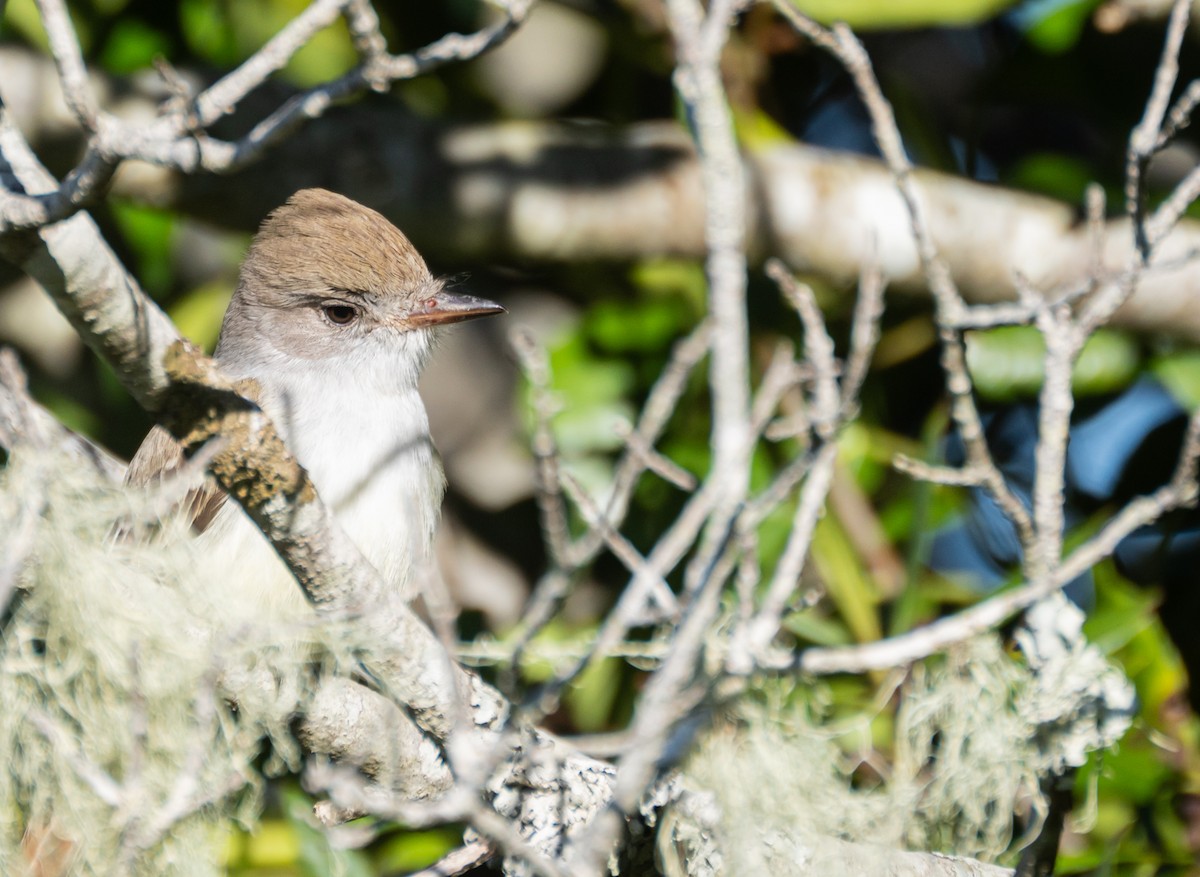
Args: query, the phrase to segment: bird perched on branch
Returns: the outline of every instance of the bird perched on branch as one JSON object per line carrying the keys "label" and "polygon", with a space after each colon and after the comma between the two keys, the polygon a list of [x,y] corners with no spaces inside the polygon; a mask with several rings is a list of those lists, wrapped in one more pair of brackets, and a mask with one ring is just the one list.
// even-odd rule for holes
{"label": "bird perched on branch", "polygon": [[[504,311],[491,301],[446,290],[405,235],[376,211],[327,190],[306,188],[269,215],[252,242],[221,329],[215,357],[227,376],[255,381],[259,406],[268,414],[352,540],[390,585],[408,590],[415,573],[428,562],[444,489],[442,470],[430,440],[427,416],[416,386],[438,326]],[[214,566],[214,582],[251,613],[265,609],[285,613],[304,607],[303,594],[257,526],[213,484],[190,498],[192,521]],[[164,428],[153,428],[128,468],[129,483],[144,484],[183,464],[182,447]]]}

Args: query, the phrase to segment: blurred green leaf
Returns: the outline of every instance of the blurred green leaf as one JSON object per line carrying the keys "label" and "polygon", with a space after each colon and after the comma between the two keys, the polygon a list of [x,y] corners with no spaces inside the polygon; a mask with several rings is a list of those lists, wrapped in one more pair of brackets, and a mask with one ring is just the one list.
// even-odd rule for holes
{"label": "blurred green leaf", "polygon": [[707,280],[702,265],[696,260],[665,259],[652,259],[637,263],[630,271],[630,281],[644,294],[657,297],[676,296],[689,303],[697,316],[704,312],[707,292]]}
{"label": "blurred green leaf", "polygon": [[557,672],[564,670],[566,666],[557,666],[551,659],[538,657],[539,647],[554,645],[566,647],[566,652],[582,654],[588,648],[595,633],[595,627],[586,625],[581,626],[568,624],[560,617],[556,617],[541,628],[528,648],[521,669],[522,673],[527,680],[535,683],[547,681]]}
{"label": "blurred green leaf", "polygon": [[564,455],[570,456],[617,449],[623,444],[614,426],[621,420],[630,420],[633,415],[633,407],[628,397],[634,385],[634,371],[627,362],[596,357],[589,350],[579,331],[567,335],[562,342],[551,349],[549,358],[553,376],[553,389],[562,402],[561,412],[554,418],[553,427]]}
{"label": "blurred green leaf", "polygon": [[137,261],[135,273],[144,288],[155,298],[160,298],[168,291],[175,276],[170,245],[175,223],[174,215],[166,211],[136,205],[130,202],[113,200],[110,204],[113,215],[129,247],[134,251]]}
{"label": "blurred green leaf", "polygon": [[1072,204],[1082,204],[1087,187],[1096,179],[1091,167],[1077,157],[1055,153],[1035,153],[1024,157],[1012,168],[1006,172],[1004,182],[1012,187],[1044,194]]}
{"label": "blurred green leaf", "polygon": [[1200,408],[1200,349],[1189,348],[1174,351],[1155,357],[1150,366],[1151,371],[1183,406],[1190,411]]}
{"label": "blurred green leaf", "polygon": [[298,861],[301,845],[294,823],[280,819],[263,819],[252,833],[243,836],[244,840],[241,845],[242,857],[241,864],[253,867],[280,867],[294,864]]}
{"label": "blurred green leaf", "polygon": [[603,658],[593,662],[575,682],[565,694],[564,701],[575,727],[580,731],[586,733],[598,732],[607,729],[620,688],[623,661],[616,658]]}
{"label": "blurred green leaf", "polygon": [[65,426],[74,431],[90,437],[96,437],[101,427],[100,421],[95,412],[64,395],[50,388],[39,388],[36,395],[39,401]]}
{"label": "blurred green leaf", "polygon": [[818,523],[812,540],[811,559],[829,596],[858,642],[869,642],[881,638],[882,632],[877,611],[878,594],[874,584],[866,573],[842,526],[833,515],[826,515]]}
{"label": "blurred green leaf", "polygon": [[238,60],[238,51],[231,23],[219,4],[206,0],[179,0],[178,9],[181,31],[185,41],[192,52],[218,66],[232,66]]}
{"label": "blurred green leaf", "polygon": [[892,469],[892,461],[897,453],[913,453],[917,450],[907,441],[886,430],[875,427],[860,420],[856,420],[847,425],[839,436],[839,464],[845,467],[853,476],[855,481],[864,492],[871,494],[877,491]]}
{"label": "blurred green leaf", "polygon": [[842,621],[822,616],[815,608],[789,614],[784,621],[784,628],[806,642],[821,646],[840,646],[853,644],[854,640]]}
{"label": "blurred green leaf", "polygon": [[1140,349],[1135,337],[1119,330],[1101,329],[1095,332],[1084,345],[1072,375],[1073,392],[1081,396],[1112,393],[1122,389],[1135,379],[1142,359]]}
{"label": "blurred green leaf", "polygon": [[210,353],[215,347],[224,314],[233,291],[228,284],[219,281],[198,287],[185,294],[170,307],[169,315],[181,333]]}
{"label": "blurred green leaf", "polygon": [[786,502],[771,511],[759,527],[757,534],[759,555],[764,571],[764,577],[769,576],[785,546],[792,529],[795,502]]}
{"label": "blurred green leaf", "polygon": [[403,99],[405,106],[417,115],[428,118],[435,118],[446,112],[451,100],[451,95],[446,85],[441,79],[434,77],[420,77],[400,82],[395,86]]}
{"label": "blurred green leaf", "polygon": [[[1127,647],[1146,632],[1154,630],[1157,626],[1156,609],[1159,598],[1153,590],[1135,587],[1116,574],[1110,562],[1097,566],[1094,571],[1097,587],[1097,604],[1088,615],[1085,625],[1085,633],[1088,639],[1107,654],[1113,654]],[[1152,662],[1157,662],[1162,657],[1153,646]]]}
{"label": "blurred green leaf", "polygon": [[712,454],[707,435],[669,436],[660,444],[660,451],[677,464],[694,474],[706,473],[710,467]]}
{"label": "blurred green leaf", "polygon": [[1048,54],[1057,54],[1067,51],[1075,45],[1095,10],[1101,5],[1102,0],[1040,0],[1040,2],[1028,2],[1023,5],[1020,16],[1022,29],[1030,43]]}
{"label": "blurred green leaf", "polygon": [[[218,4],[205,0],[182,0],[180,7],[181,28],[189,48],[199,56],[221,66],[231,66],[259,49],[308,6],[307,0],[241,0],[237,3]],[[294,55],[282,72],[284,78],[301,87],[311,86],[333,78],[349,70],[357,59],[344,19],[338,18],[332,25],[319,32]]]}
{"label": "blurred green leaf", "polygon": [[664,349],[691,324],[690,310],[683,301],[668,299],[652,299],[637,301],[607,301],[598,303],[589,311],[586,321],[586,329],[599,347],[610,352],[636,352],[649,353]]}
{"label": "blurred green leaf", "polygon": [[387,840],[377,858],[378,872],[383,873],[418,871],[431,865],[462,843],[462,831],[454,828],[439,828],[431,830],[403,832]]}
{"label": "blurred green leaf", "polygon": [[131,0],[90,0],[91,6],[99,13],[107,17],[111,17],[123,11],[129,4]]}
{"label": "blurred green leaf", "polygon": [[104,46],[100,59],[105,68],[114,74],[126,74],[152,66],[155,56],[166,56],[172,47],[168,37],[135,18],[127,18],[116,22]]}
{"label": "blurred green leaf", "polygon": [[[1011,326],[967,333],[967,363],[977,392],[985,398],[997,401],[1010,401],[1035,396],[1041,388],[1044,370],[1045,343],[1042,334],[1034,327]],[[1140,360],[1140,352],[1137,342],[1127,334],[1112,329],[1099,329],[1085,344],[1073,374],[1073,389],[1078,396],[1115,392],[1130,383],[1136,375]]]}
{"label": "blurred green leaf", "polygon": [[[555,433],[562,451],[566,454],[580,454],[598,451],[613,451],[623,446],[623,440],[619,437],[616,426],[621,421],[630,421],[633,416],[632,405],[614,394],[611,398],[594,401],[571,408],[555,418]],[[611,388],[621,385],[623,376],[616,374],[620,369],[614,368],[606,373],[598,368],[596,374],[598,382],[606,380]]]}
{"label": "blurred green leaf", "polygon": [[34,0],[9,0],[0,19],[0,36],[9,36],[11,31],[15,31],[31,45],[44,51],[48,50],[48,40]]}
{"label": "blurred green leaf", "polygon": [[795,143],[795,138],[769,115],[757,107],[748,110],[733,108],[733,117],[735,129],[739,142],[749,150],[762,149],[777,145]]}
{"label": "blurred green leaf", "polygon": [[1015,0],[791,0],[797,9],[825,24],[842,21],[858,29],[875,29],[907,27],[964,25],[983,21],[993,17],[1002,10],[1014,4]]}
{"label": "blurred green leaf", "polygon": [[1146,740],[1132,734],[1118,748],[1104,754],[1103,761],[1105,769],[1100,776],[1099,782],[1101,790],[1135,804],[1143,804],[1152,800],[1158,789],[1170,774],[1170,770],[1163,762],[1161,756]]}
{"label": "blurred green leaf", "polygon": [[103,398],[110,407],[126,406],[133,404],[128,391],[110,364],[105,359],[98,359],[96,365],[98,381]]}

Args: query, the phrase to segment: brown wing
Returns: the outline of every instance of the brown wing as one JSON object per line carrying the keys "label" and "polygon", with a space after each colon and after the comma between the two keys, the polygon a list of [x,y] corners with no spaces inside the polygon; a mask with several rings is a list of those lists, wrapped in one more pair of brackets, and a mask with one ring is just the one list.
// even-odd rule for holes
{"label": "brown wing", "polygon": [[[181,445],[163,427],[156,425],[151,429],[131,461],[126,474],[126,483],[136,486],[145,486],[161,480],[170,473],[183,465],[184,459]],[[191,517],[193,529],[198,533],[203,532],[212,521],[227,498],[226,494],[213,484],[209,478],[203,486],[189,491],[183,502],[188,513]]]}

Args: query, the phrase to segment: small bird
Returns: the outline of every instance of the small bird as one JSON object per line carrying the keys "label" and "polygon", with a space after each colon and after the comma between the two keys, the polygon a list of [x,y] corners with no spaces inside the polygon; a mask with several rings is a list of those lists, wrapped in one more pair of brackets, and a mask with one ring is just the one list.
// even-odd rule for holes
{"label": "small bird", "polygon": [[[261,391],[256,401],[271,418],[348,535],[389,584],[411,599],[413,574],[428,564],[445,484],[417,384],[439,326],[502,312],[495,302],[449,291],[431,272],[406,236],[379,213],[329,190],[302,189],[267,217],[251,244],[221,328],[215,358],[229,377],[254,379]],[[288,617],[305,607],[302,592],[264,537],[237,504],[212,485],[193,497],[189,506],[213,583],[251,615],[265,611]],[[183,464],[182,448],[164,428],[154,427],[131,461],[126,481],[135,485],[148,483]]]}

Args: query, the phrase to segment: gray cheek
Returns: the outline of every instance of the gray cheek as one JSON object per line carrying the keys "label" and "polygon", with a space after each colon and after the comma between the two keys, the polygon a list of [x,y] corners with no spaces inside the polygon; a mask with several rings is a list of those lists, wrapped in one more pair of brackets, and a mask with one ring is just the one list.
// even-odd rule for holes
{"label": "gray cheek", "polygon": [[328,325],[314,310],[305,308],[296,310],[276,310],[262,325],[262,333],[264,340],[281,354],[299,359],[310,360],[326,359],[344,352],[346,344],[350,341],[351,333]]}

